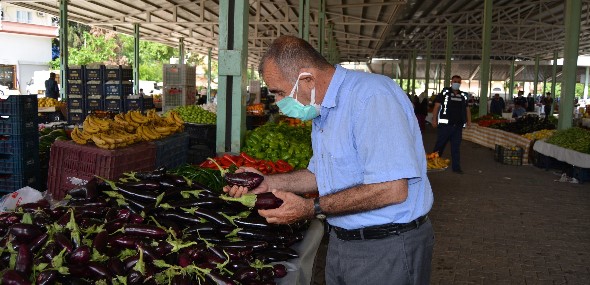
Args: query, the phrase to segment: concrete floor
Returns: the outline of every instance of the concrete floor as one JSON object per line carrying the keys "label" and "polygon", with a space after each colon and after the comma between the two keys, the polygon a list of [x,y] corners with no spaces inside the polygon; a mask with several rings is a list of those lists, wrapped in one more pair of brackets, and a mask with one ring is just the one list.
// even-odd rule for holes
{"label": "concrete floor", "polygon": [[[435,197],[435,203],[429,215],[435,228],[436,241],[432,263],[433,267],[431,284],[590,284],[590,183],[580,184],[557,182],[561,173],[557,170],[546,170],[531,166],[517,166],[503,165],[494,161],[494,151],[464,140],[461,149],[463,176],[449,171],[429,173]],[[322,256],[325,252],[325,241],[319,249],[313,284],[323,284]],[[436,139],[436,131],[428,127],[423,136],[426,151],[431,151]],[[451,157],[449,145],[443,157]]]}

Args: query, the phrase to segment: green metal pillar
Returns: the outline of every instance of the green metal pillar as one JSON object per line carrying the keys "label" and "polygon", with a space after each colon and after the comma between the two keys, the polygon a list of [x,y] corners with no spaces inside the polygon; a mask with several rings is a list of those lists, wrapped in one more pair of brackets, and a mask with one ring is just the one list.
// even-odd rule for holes
{"label": "green metal pillar", "polygon": [[411,94],[410,92],[411,88],[411,84],[412,80],[411,81],[412,71],[412,62],[413,62],[411,58],[409,56],[408,59],[407,76],[406,92],[407,94]]}
{"label": "green metal pillar", "polygon": [[211,98],[211,79],[212,69],[212,50],[210,46],[208,49],[208,61],[207,66],[208,64],[207,75],[207,92],[206,94],[207,98],[207,102],[210,102]]}
{"label": "green metal pillar", "polygon": [[299,6],[298,29],[298,34],[299,38],[303,38],[304,32],[303,34],[304,26],[304,18],[303,16],[305,5],[306,0],[299,0]]}
{"label": "green metal pillar", "polygon": [[319,23],[319,28],[318,26],[319,31],[318,48],[318,52],[323,55],[324,51],[325,31],[325,8],[326,0],[320,0],[319,6],[320,4]]}
{"label": "green metal pillar", "polygon": [[59,32],[60,54],[60,98],[63,100],[67,100],[67,86],[68,84],[67,79],[68,55],[68,26],[67,22],[68,14],[68,0],[60,0],[60,16],[59,20],[60,22]]}
{"label": "green metal pillar", "polygon": [[385,75],[385,63],[382,63],[381,68],[381,74],[384,75]]}
{"label": "green metal pillar", "polygon": [[185,38],[181,37],[179,39],[179,64],[184,64],[185,54],[185,50],[184,39]]}
{"label": "green metal pillar", "polygon": [[140,58],[139,53],[140,55],[140,24],[135,24],[133,25],[134,29],[134,39],[133,68],[133,81],[135,93],[133,94],[138,95],[139,93],[139,74]]}
{"label": "green metal pillar", "polygon": [[563,130],[572,127],[573,111],[574,106],[575,89],[577,74],[577,63],[579,44],[581,13],[581,0],[566,0],[565,25],[565,38],[562,86],[559,107],[559,111],[558,130]]}
{"label": "green metal pillar", "polygon": [[393,63],[392,61],[392,74],[391,76],[392,80],[396,81],[394,80],[397,78],[396,73],[396,63]]}
{"label": "green metal pillar", "polygon": [[514,89],[515,67],[515,60],[513,59],[511,63],[510,75],[509,96],[510,100],[512,100],[514,95]]}
{"label": "green metal pillar", "polygon": [[403,59],[400,59],[400,65],[399,63],[400,68],[399,79],[399,85],[402,89],[403,91],[403,84],[404,82],[403,77],[404,63]]}
{"label": "green metal pillar", "polygon": [[247,1],[225,0],[220,0],[219,19],[219,53],[218,57],[219,67],[219,85],[217,103],[217,128],[216,151],[220,153],[228,152],[239,153],[241,148],[246,128],[246,114],[245,109],[247,70],[248,44],[248,25],[249,7]]}
{"label": "green metal pillar", "polygon": [[533,95],[534,97],[538,92],[538,87],[539,69],[539,64],[540,58],[538,54],[535,58],[534,75],[535,76],[534,79],[533,84],[534,88]]}
{"label": "green metal pillar", "polygon": [[543,81],[543,88],[542,95],[544,96],[546,94],[547,82],[547,78],[545,77]]}
{"label": "green metal pillar", "polygon": [[427,40],[427,51],[425,67],[425,91],[427,96],[429,96],[429,84],[431,57],[431,41],[429,40]]}
{"label": "green metal pillar", "polygon": [[446,54],[445,55],[446,62],[445,65],[445,69],[444,80],[445,84],[450,84],[451,76],[451,71],[452,73],[451,67],[452,47],[453,43],[454,31],[453,26],[449,25],[447,27]]}
{"label": "green metal pillar", "polygon": [[585,101],[588,97],[588,89],[590,77],[590,67],[587,66],[586,68],[585,79],[584,87],[583,98]]}
{"label": "green metal pillar", "polygon": [[552,75],[551,95],[555,100],[556,96],[556,84],[557,70],[557,66],[558,52],[556,51],[554,51],[553,56]]}
{"label": "green metal pillar", "polygon": [[299,28],[299,37],[309,42],[309,35],[310,13],[310,1],[308,0],[299,0],[299,16],[298,20]]}
{"label": "green metal pillar", "polygon": [[483,116],[487,114],[487,106],[489,85],[490,67],[490,56],[491,42],[492,20],[492,6],[493,0],[485,0],[484,5],[484,22],[482,38],[483,38],[482,49],[482,62],[480,71],[481,91],[479,106],[484,106],[479,108],[479,117]]}
{"label": "green metal pillar", "polygon": [[411,90],[411,94],[415,94],[416,90],[415,86],[416,82],[416,72],[417,58],[416,60],[417,54],[415,50],[414,50],[412,54],[412,79]]}

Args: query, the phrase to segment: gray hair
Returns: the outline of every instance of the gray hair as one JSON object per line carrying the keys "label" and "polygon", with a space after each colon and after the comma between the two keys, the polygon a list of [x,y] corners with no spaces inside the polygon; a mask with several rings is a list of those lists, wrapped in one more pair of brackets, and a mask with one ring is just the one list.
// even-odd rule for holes
{"label": "gray hair", "polygon": [[273,41],[261,59],[258,70],[260,75],[262,76],[264,72],[264,66],[267,62],[272,61],[282,68],[281,71],[283,77],[294,82],[296,80],[301,68],[316,68],[322,70],[330,69],[332,66],[329,62],[306,41],[298,37],[285,35],[280,37]]}

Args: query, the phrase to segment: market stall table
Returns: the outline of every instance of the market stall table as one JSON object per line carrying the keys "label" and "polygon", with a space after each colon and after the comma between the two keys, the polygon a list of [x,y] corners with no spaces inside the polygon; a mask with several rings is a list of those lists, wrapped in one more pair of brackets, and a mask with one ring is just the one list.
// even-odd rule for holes
{"label": "market stall table", "polygon": [[565,148],[552,144],[547,143],[541,140],[537,140],[533,146],[533,150],[534,150],[546,156],[552,157],[560,161],[563,161],[576,167],[585,168],[590,168],[590,155]]}
{"label": "market stall table", "polygon": [[522,147],[524,151],[522,164],[527,166],[528,162],[531,140],[528,139],[520,135],[496,129],[489,128],[476,125],[472,125],[464,129],[463,134],[463,139],[495,150],[495,145],[508,146],[515,146]]}

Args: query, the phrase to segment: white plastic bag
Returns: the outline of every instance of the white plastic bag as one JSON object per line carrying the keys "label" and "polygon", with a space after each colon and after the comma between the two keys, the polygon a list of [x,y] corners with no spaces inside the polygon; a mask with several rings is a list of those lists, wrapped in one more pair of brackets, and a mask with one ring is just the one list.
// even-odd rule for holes
{"label": "white plastic bag", "polygon": [[39,191],[34,189],[27,186],[16,191],[5,195],[0,199],[0,212],[12,211],[22,204],[31,203],[36,202],[43,198],[43,194]]}

